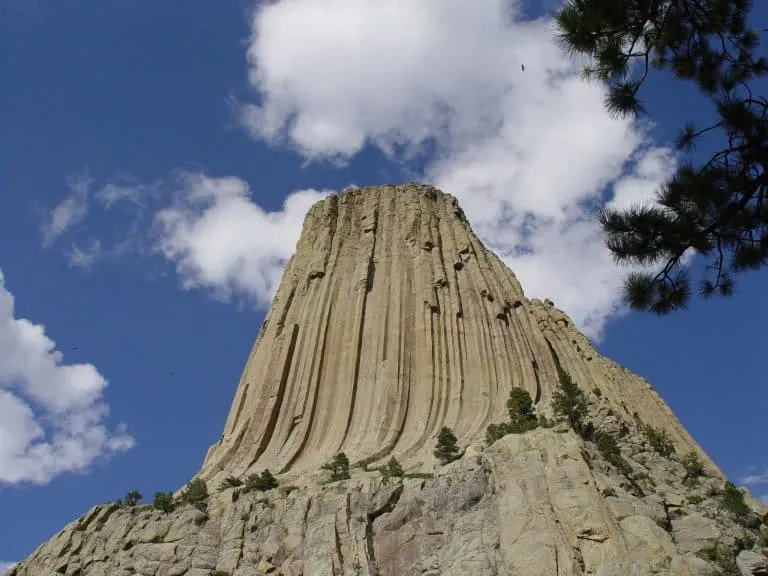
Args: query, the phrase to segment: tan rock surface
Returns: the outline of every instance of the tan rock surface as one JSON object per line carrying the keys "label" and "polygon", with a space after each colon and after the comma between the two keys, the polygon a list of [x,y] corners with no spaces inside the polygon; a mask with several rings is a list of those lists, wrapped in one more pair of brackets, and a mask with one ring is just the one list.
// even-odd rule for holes
{"label": "tan rock surface", "polygon": [[488,423],[504,418],[506,395],[513,386],[525,387],[541,406],[546,406],[557,383],[555,357],[587,391],[602,390],[606,409],[667,429],[681,452],[699,448],[647,382],[599,355],[567,317],[550,303],[526,299],[514,274],[475,237],[455,198],[422,184],[355,189],[319,202],[309,210],[299,242],[245,367],[220,442],[210,448],[200,475],[207,480],[265,469],[284,474],[316,469],[341,450],[353,461],[394,455],[411,468],[433,469],[432,440],[443,425],[451,427],[462,442],[483,439]]}
{"label": "tan rock surface", "polygon": [[[150,507],[98,506],[62,530],[16,568],[16,576],[209,576],[215,569],[228,576],[299,575],[645,576],[714,574],[714,565],[696,555],[717,541],[733,548],[741,572],[762,570],[763,550],[747,544],[758,532],[745,529],[724,511],[718,497],[725,480],[648,383],[598,354],[567,317],[550,302],[526,299],[513,273],[474,236],[455,199],[426,186],[412,184],[349,191],[316,204],[307,215],[303,232],[244,370],[220,441],[210,448],[199,476],[208,482],[210,494],[206,514],[188,505],[166,514]],[[539,414],[551,415],[550,401],[558,383],[558,361],[590,398],[589,419],[599,431],[615,434],[631,471],[623,474],[602,458],[594,443],[583,440],[563,424],[506,437],[486,448],[485,427],[505,419],[505,401],[513,385],[530,391]],[[385,480],[378,473],[356,466],[349,481],[327,483],[329,473],[319,468],[341,450],[355,463],[399,458],[407,472],[434,473],[434,477]],[[233,489],[216,491],[224,477],[259,473],[266,467],[278,474],[282,489],[233,497]],[[465,452],[460,460],[441,467],[431,454],[441,426],[453,427]],[[640,424],[650,424],[668,432],[678,453],[665,458],[651,450]],[[678,456],[696,450],[708,469],[699,485],[685,484],[686,472]]]}
{"label": "tan rock surface", "polygon": [[[16,576],[55,576],[80,574],[84,576],[207,576],[216,569],[232,576],[281,575],[415,575],[540,576],[693,575],[710,573],[710,565],[689,553],[689,543],[698,536],[706,546],[710,533],[697,535],[694,529],[685,540],[676,543],[676,531],[666,528],[643,498],[620,490],[616,473],[603,474],[582,457],[583,441],[573,433],[540,429],[521,435],[508,435],[480,453],[440,468],[435,478],[384,481],[378,473],[358,470],[349,481],[324,484],[309,476],[286,496],[285,490],[244,494],[233,503],[232,489],[212,493],[206,514],[189,506],[167,514],[147,506],[128,508],[110,504],[96,507],[36,551],[19,569]],[[616,515],[612,500],[601,493],[610,484],[635,511]],[[724,519],[708,520],[713,530],[739,535],[741,529]],[[760,568],[762,553],[741,554],[740,564]],[[684,515],[699,518],[693,509],[684,505]],[[659,477],[657,486],[668,487],[667,479]]]}

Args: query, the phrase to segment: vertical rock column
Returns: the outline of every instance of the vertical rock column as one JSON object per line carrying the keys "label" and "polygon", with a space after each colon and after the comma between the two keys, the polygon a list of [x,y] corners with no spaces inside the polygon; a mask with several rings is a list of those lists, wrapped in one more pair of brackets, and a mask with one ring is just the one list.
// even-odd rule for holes
{"label": "vertical rock column", "polygon": [[624,377],[598,356],[565,316],[526,299],[514,274],[475,237],[455,198],[426,185],[412,184],[352,189],[318,202],[307,214],[295,255],[291,258],[242,375],[220,442],[210,448],[201,472],[203,479],[256,472],[268,468],[278,474],[316,469],[342,450],[352,461],[396,457],[408,467],[432,466],[435,439],[442,425],[452,427],[462,442],[483,439],[488,424],[506,418],[505,401],[512,386],[525,387],[536,401],[547,405],[557,384],[557,361],[565,365],[588,391],[598,386],[639,408],[649,422],[669,423],[679,443],[694,444],[651,390],[632,381],[621,391]]}

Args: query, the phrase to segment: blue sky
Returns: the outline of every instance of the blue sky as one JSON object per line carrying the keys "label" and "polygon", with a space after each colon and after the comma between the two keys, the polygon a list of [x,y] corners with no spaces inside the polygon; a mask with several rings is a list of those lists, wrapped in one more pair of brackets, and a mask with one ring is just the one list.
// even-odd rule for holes
{"label": "blue sky", "polygon": [[[502,0],[471,7],[458,0],[397,1],[385,5],[359,0],[283,1],[257,13],[249,2],[113,3],[0,0],[0,128],[0,488],[0,534],[0,562],[18,560],[90,507],[137,489],[145,495],[177,488],[197,472],[208,446],[217,440],[241,370],[283,265],[293,250],[305,209],[325,194],[349,186],[423,179],[458,197],[476,231],[518,274],[529,296],[553,298],[598,345],[600,351],[651,381],[696,439],[733,480],[747,481],[755,495],[768,495],[768,450],[763,427],[768,398],[762,354],[766,347],[765,271],[741,278],[734,298],[694,303],[689,310],[663,318],[625,312],[616,297],[622,277],[602,247],[590,210],[606,202],[621,205],[648,197],[676,163],[668,145],[685,118],[705,121],[711,112],[693,91],[663,76],[654,78],[644,96],[654,124],[611,120],[601,108],[602,87],[580,82],[574,65],[553,49],[542,4],[530,0],[504,16]],[[758,6],[752,19],[765,22],[768,8]]]}

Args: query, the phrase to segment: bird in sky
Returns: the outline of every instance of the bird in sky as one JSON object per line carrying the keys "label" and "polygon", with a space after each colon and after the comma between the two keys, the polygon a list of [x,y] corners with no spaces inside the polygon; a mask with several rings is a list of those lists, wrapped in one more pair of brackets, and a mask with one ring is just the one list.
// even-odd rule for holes
{"label": "bird in sky", "polygon": [[525,68],[524,64],[521,64],[521,67],[522,71],[525,71]]}

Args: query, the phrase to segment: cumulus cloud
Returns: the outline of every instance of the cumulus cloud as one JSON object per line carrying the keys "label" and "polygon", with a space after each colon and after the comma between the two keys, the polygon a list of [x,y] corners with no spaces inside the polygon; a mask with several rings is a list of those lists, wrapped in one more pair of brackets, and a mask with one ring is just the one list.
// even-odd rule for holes
{"label": "cumulus cloud", "polygon": [[88,211],[88,195],[92,180],[87,174],[69,177],[67,183],[70,194],[47,214],[41,228],[43,239],[43,246],[48,247],[59,237],[84,219]]}
{"label": "cumulus cloud", "polygon": [[671,150],[652,146],[644,125],[610,118],[603,108],[604,86],[581,81],[578,65],[559,52],[552,42],[552,22],[546,18],[525,21],[520,2],[495,0],[474,4],[458,0],[325,0],[284,0],[261,5],[253,15],[251,40],[247,54],[250,84],[258,91],[258,102],[240,106],[240,119],[255,138],[293,148],[310,161],[346,162],[370,144],[396,160],[422,160],[424,179],[457,196],[476,231],[518,274],[529,296],[548,297],[564,308],[588,335],[598,338],[607,318],[620,311],[620,286],[625,273],[612,262],[593,214],[603,204],[622,205],[645,201],[676,166]]}
{"label": "cumulus cloud", "polygon": [[251,199],[251,192],[246,182],[234,177],[213,178],[200,174],[182,173],[179,178],[175,202],[157,213],[154,225],[155,249],[173,263],[185,289],[200,288],[211,289],[221,300],[244,294],[260,306],[267,306],[279,283],[283,267],[295,250],[304,217],[310,206],[327,195],[331,191],[302,190],[292,193],[286,198],[280,211],[267,212]]}
{"label": "cumulus cloud", "polygon": [[16,563],[6,562],[4,562],[0,561],[0,576],[5,576],[8,572],[9,574],[10,570],[16,566]]}
{"label": "cumulus cloud", "polygon": [[64,364],[62,352],[56,350],[55,342],[46,335],[44,326],[14,316],[14,296],[6,289],[3,274],[0,270],[0,484],[13,484],[25,482],[44,484],[62,473],[84,470],[97,459],[132,447],[133,440],[120,425],[114,432],[109,432],[104,423],[109,411],[101,396],[108,383],[92,364]]}

